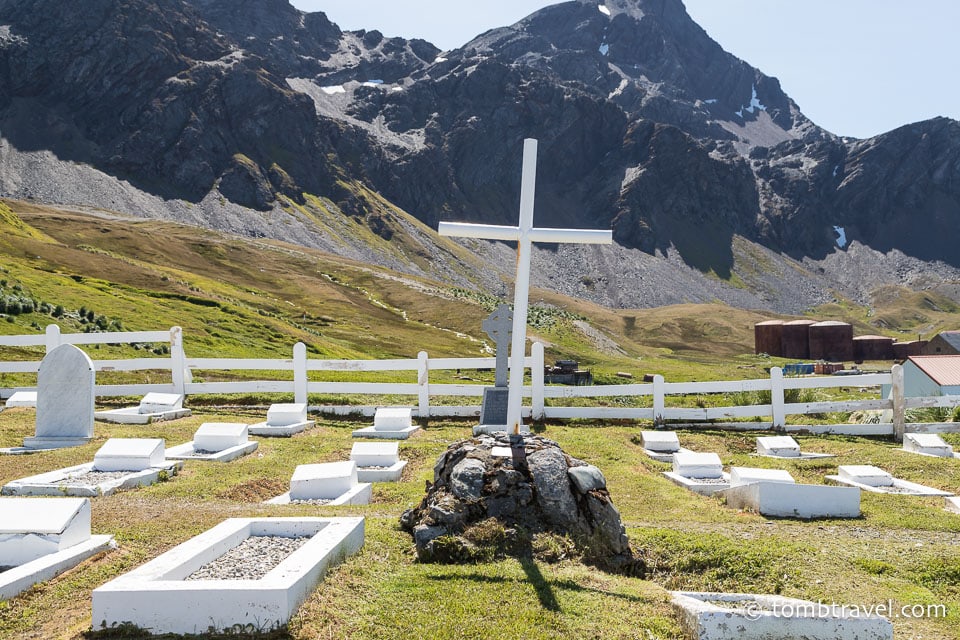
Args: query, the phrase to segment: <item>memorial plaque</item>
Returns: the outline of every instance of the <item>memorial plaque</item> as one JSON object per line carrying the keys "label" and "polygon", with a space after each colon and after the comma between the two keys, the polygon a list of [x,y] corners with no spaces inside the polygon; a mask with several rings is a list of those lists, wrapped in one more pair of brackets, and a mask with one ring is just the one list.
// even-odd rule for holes
{"label": "memorial plaque", "polygon": [[505,387],[484,388],[483,402],[481,408],[480,425],[507,425],[508,411],[509,389]]}

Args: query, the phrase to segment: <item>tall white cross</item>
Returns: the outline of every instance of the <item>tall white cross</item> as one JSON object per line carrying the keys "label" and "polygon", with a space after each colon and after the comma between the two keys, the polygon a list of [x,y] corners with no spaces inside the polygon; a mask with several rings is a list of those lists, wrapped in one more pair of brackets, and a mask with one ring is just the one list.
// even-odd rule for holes
{"label": "tall white cross", "polygon": [[523,377],[526,340],[530,272],[531,242],[595,244],[612,244],[612,232],[608,230],[582,230],[533,227],[534,201],[536,177],[537,143],[536,139],[525,139],[524,144],[519,222],[517,227],[479,224],[440,222],[438,229],[440,235],[518,242],[517,272],[515,284],[512,338],[510,362],[507,433],[520,434]]}

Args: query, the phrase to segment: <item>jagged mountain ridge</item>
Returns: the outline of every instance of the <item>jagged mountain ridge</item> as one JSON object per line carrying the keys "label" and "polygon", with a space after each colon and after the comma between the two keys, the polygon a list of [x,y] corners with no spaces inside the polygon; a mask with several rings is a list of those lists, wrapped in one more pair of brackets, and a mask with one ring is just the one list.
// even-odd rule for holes
{"label": "jagged mountain ridge", "polygon": [[[864,299],[872,285],[890,282],[934,286],[958,277],[950,236],[960,217],[960,124],[943,118],[911,125],[869,140],[841,140],[808,121],[776,81],[725,52],[688,17],[680,0],[576,0],[545,8],[512,26],[486,32],[456,51],[442,53],[428,42],[341,30],[321,13],[301,13],[284,0],[100,0],[58,5],[58,20],[50,20],[37,0],[5,0],[0,7],[0,131],[7,144],[1,150],[0,192],[59,203],[101,206],[96,189],[48,185],[53,176],[86,166],[105,176],[101,192],[122,193],[105,204],[120,211],[179,219],[254,235],[272,235],[383,263],[382,252],[334,237],[294,209],[318,207],[305,193],[322,197],[324,215],[354,218],[388,241],[399,226],[417,237],[419,251],[439,262],[427,233],[395,218],[355,188],[362,184],[432,227],[440,218],[508,222],[515,220],[522,138],[541,140],[537,210],[538,225],[613,227],[618,247],[540,250],[536,259],[539,284],[621,307],[718,298],[737,305],[796,312],[840,293]],[[901,266],[853,283],[828,267],[879,254]],[[472,248],[509,272],[509,249],[475,242]],[[837,260],[836,227],[841,229],[857,250]],[[393,257],[390,267],[430,273],[431,268]],[[733,275],[747,284],[731,287]]]}

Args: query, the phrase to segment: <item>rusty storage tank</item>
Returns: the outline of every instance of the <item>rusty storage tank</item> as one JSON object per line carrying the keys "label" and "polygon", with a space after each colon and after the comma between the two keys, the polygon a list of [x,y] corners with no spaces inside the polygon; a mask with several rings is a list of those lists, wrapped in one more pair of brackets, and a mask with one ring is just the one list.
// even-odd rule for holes
{"label": "rusty storage tank", "polygon": [[851,324],[837,321],[824,321],[809,326],[809,358],[817,360],[840,361],[849,361],[853,359],[853,329]]}
{"label": "rusty storage tank", "polygon": [[755,354],[765,353],[771,356],[778,357],[782,356],[781,347],[782,333],[784,321],[780,320],[769,320],[761,322],[755,324]]}
{"label": "rusty storage tank", "polygon": [[810,357],[809,348],[809,328],[817,322],[810,320],[796,320],[783,323],[781,337],[781,356],[787,358],[806,359]]}
{"label": "rusty storage tank", "polygon": [[893,342],[893,338],[883,336],[871,335],[859,336],[853,338],[853,355],[855,361],[880,360],[894,360]]}
{"label": "rusty storage tank", "polygon": [[893,343],[894,357],[897,360],[906,360],[909,356],[921,355],[923,346],[928,342],[920,339],[915,341],[899,342]]}

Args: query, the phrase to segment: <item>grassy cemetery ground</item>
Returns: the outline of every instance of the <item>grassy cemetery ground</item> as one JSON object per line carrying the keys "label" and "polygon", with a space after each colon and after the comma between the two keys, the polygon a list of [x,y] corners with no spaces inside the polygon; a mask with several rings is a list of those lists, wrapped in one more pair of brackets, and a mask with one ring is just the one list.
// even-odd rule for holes
{"label": "grassy cemetery ground", "polygon": [[[261,439],[258,451],[227,465],[188,460],[179,476],[160,484],[93,500],[93,533],[114,535],[120,547],[0,605],[0,638],[134,638],[129,629],[91,630],[91,590],[230,517],[312,515],[362,515],[367,519],[365,548],[329,574],[285,629],[271,639],[358,638],[673,638],[681,632],[668,602],[668,589],[762,592],[847,604],[947,605],[949,616],[894,619],[898,638],[960,638],[960,516],[943,511],[943,499],[863,493],[860,519],[801,522],[740,513],[676,486],[661,475],[670,465],[650,461],[639,449],[640,424],[572,422],[545,425],[543,434],[603,471],[632,543],[649,568],[645,578],[607,574],[581,563],[568,546],[554,539],[528,561],[496,560],[458,567],[417,563],[410,537],[399,529],[399,514],[420,501],[438,455],[451,442],[468,437],[473,422],[432,420],[400,449],[409,463],[400,484],[376,484],[371,505],[359,507],[265,506],[260,503],[286,491],[295,465],[348,459],[357,422],[320,419],[317,428],[288,439]],[[0,334],[39,334],[53,321],[66,333],[93,330],[160,330],[182,325],[187,357],[289,358],[294,342],[305,342],[311,358],[413,358],[423,349],[433,356],[488,356],[480,323],[500,300],[470,290],[448,286],[280,243],[237,238],[151,220],[131,221],[12,202],[0,205],[0,295],[4,302]],[[716,305],[687,305],[645,310],[612,310],[542,291],[533,292],[529,332],[546,345],[547,360],[576,359],[602,384],[625,382],[616,373],[661,374],[670,382],[765,378],[768,368],[788,361],[753,355],[753,324],[770,316]],[[886,439],[796,436],[804,451],[837,454],[826,460],[777,461],[752,457],[755,434],[685,430],[680,442],[692,450],[718,453],[725,464],[789,469],[798,482],[820,483],[841,464],[872,464],[908,480],[960,493],[960,462],[906,454]],[[189,397],[193,418],[141,427],[96,423],[96,441],[80,448],[0,458],[0,483],[88,461],[108,437],[164,437],[168,446],[188,442],[203,421],[254,423],[265,419],[265,405],[283,398],[264,396]],[[810,317],[851,321],[857,334],[912,335],[954,328],[957,306],[941,295],[889,288],[864,307],[841,300],[813,311]],[[0,447],[18,446],[34,432],[34,410],[12,409],[0,412]],[[87,350],[94,359],[165,357],[160,345],[95,345]],[[415,382],[415,373],[312,372],[311,379]],[[98,372],[98,383],[169,382],[169,371],[138,373]],[[311,403],[409,404],[411,398],[310,397]],[[759,402],[764,398],[710,396],[667,399],[699,406]],[[287,372],[193,372],[197,382],[243,375],[280,380]],[[39,360],[43,348],[3,348],[3,360]],[[36,375],[0,373],[0,386],[33,385]],[[804,422],[844,422],[848,415],[804,417]],[[834,391],[830,399],[862,397],[857,387]],[[430,382],[465,381],[458,374],[437,372]],[[491,383],[494,374],[469,372],[467,382]],[[889,369],[890,363],[870,363],[875,370]],[[944,436],[960,448],[960,435]]]}
{"label": "grassy cemetery ground", "polygon": [[[943,510],[943,499],[862,493],[862,518],[806,522],[767,518],[726,508],[719,499],[700,497],[669,482],[659,473],[669,465],[651,461],[639,449],[640,424],[550,424],[536,428],[561,444],[568,453],[602,468],[633,545],[648,567],[647,577],[612,575],[582,564],[570,548],[554,539],[529,560],[506,559],[456,566],[417,563],[411,538],[397,524],[402,511],[420,501],[438,455],[449,443],[469,436],[471,422],[430,420],[425,429],[401,445],[401,457],[410,461],[400,484],[376,484],[371,505],[342,507],[264,506],[261,502],[286,491],[295,465],[348,459],[357,422],[320,420],[317,428],[290,438],[260,439],[260,448],[251,455],[227,464],[188,461],[178,476],[156,485],[93,500],[93,532],[115,535],[120,548],[93,558],[65,574],[0,605],[0,638],[140,638],[127,629],[91,630],[91,590],[229,517],[315,515],[364,515],[367,539],[361,552],[330,572],[301,608],[287,629],[264,637],[276,639],[353,638],[674,638],[681,632],[668,603],[667,589],[775,593],[812,600],[864,606],[892,601],[897,605],[946,605],[948,616],[894,619],[898,638],[959,638],[960,629],[960,516]],[[682,445],[697,451],[716,451],[725,464],[789,469],[798,482],[819,483],[840,464],[875,464],[899,477],[951,491],[960,491],[960,462],[904,453],[889,439],[798,435],[803,451],[833,453],[837,458],[787,461],[753,457],[755,434],[709,431],[681,431]],[[189,419],[144,426],[96,424],[96,440],[83,447],[1,459],[0,482],[88,461],[108,437],[164,437],[168,446],[188,441],[203,421],[258,421],[265,410],[223,413],[200,409]],[[34,410],[12,409],[0,413],[0,446],[15,446],[34,431]],[[960,435],[944,436],[958,448]]]}

